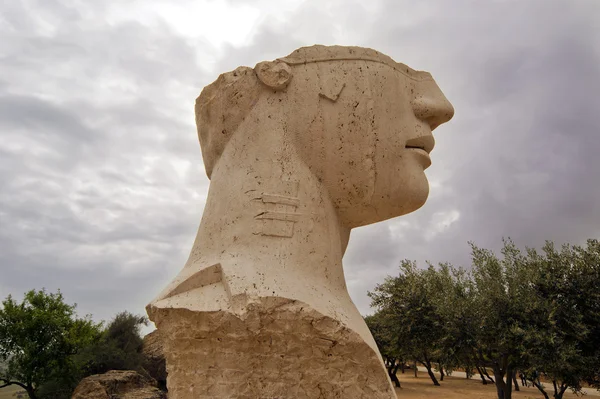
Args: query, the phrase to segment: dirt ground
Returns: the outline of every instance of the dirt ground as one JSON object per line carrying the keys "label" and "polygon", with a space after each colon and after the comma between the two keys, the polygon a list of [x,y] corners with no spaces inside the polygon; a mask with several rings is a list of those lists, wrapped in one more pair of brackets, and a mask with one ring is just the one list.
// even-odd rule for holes
{"label": "dirt ground", "polygon": [[[410,369],[404,374],[398,373],[399,380],[401,381],[402,389],[396,389],[397,395],[399,399],[429,399],[433,398],[448,399],[496,399],[495,387],[491,384],[484,386],[480,380],[474,379],[469,380],[459,377],[446,377],[439,387],[434,387],[426,372],[419,372],[418,378],[414,378],[414,374]],[[543,397],[536,388],[526,388],[522,387],[520,392],[513,392],[513,398],[518,399],[543,399]],[[15,393],[20,390],[17,386],[0,389],[0,399],[16,399]],[[591,399],[600,397],[600,393],[596,391],[588,391],[586,396]],[[575,398],[576,396],[567,391],[564,398]],[[24,395],[21,397],[25,398],[28,396]]]}
{"label": "dirt ground", "polygon": [[[17,395],[14,394],[19,391],[23,391],[24,392],[20,387],[11,386],[0,389],[0,399],[17,399]],[[28,396],[25,394],[20,397],[25,398]]]}
{"label": "dirt ground", "polygon": [[[435,387],[426,372],[418,372],[418,378],[415,379],[413,370],[407,370],[405,374],[397,373],[402,385],[401,389],[397,388],[396,392],[399,399],[409,398],[412,399],[429,399],[433,398],[454,399],[497,399],[496,390],[494,384],[483,385],[480,379],[472,379],[468,380],[460,377],[446,377],[440,382],[441,386]],[[521,391],[517,392],[513,392],[513,398],[518,399],[544,399],[543,395],[534,387],[520,387]],[[588,391],[586,397],[595,398],[600,397],[600,392],[594,391]],[[573,398],[578,397],[567,390],[563,398]],[[550,397],[552,397],[552,392],[547,391]]]}

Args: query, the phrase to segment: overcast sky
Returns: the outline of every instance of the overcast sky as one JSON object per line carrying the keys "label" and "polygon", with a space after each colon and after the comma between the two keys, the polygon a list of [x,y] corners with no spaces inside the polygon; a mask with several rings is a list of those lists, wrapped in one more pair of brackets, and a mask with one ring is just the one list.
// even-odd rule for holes
{"label": "overcast sky", "polygon": [[469,241],[498,250],[502,237],[511,237],[521,246],[541,246],[545,240],[576,243],[600,236],[600,0],[533,1],[453,0],[426,1],[382,0],[143,0],[12,0],[0,2],[0,299],[12,294],[19,298],[28,289],[62,290],[68,303],[78,303],[78,312],[104,321],[123,309],[142,314],[145,306],[185,263],[198,227],[209,186],[195,130],[193,108],[195,97],[222,72],[287,55],[300,46],[319,44],[357,45],[374,48],[413,68],[430,72],[455,108],[455,119],[437,129],[433,165],[427,170],[432,192],[425,206],[413,214],[353,231],[345,260],[345,271],[351,296],[363,314],[370,312],[367,293],[388,274],[396,274],[401,258],[469,266]]}

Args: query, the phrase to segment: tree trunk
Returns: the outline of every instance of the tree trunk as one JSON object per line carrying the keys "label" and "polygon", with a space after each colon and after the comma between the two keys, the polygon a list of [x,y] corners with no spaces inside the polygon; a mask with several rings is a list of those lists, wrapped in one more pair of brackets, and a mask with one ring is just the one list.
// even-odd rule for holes
{"label": "tree trunk", "polygon": [[543,394],[545,399],[550,399],[548,395],[545,391],[539,380],[535,381],[537,380],[533,379],[532,382],[535,387]]}
{"label": "tree trunk", "polygon": [[506,384],[502,381],[499,380],[496,375],[496,381],[495,385],[497,390],[497,395],[498,399],[504,399],[505,396],[504,391],[505,393]]}
{"label": "tree trunk", "polygon": [[26,391],[30,399],[37,399],[37,397],[34,388],[31,386],[27,386],[26,389]]}
{"label": "tree trunk", "polygon": [[401,359],[401,373],[404,374],[405,372],[405,367],[406,365],[404,359]]}
{"label": "tree trunk", "polygon": [[504,393],[506,386],[505,388],[506,385],[503,380],[503,376],[500,371],[499,367],[495,366],[494,367],[494,372],[495,384],[497,391],[497,395],[498,399],[504,399]]}
{"label": "tree trunk", "polygon": [[390,377],[395,386],[396,387],[401,388],[401,384],[399,380],[396,375],[397,374],[390,374]]}
{"label": "tree trunk", "polygon": [[514,390],[516,391],[520,391],[519,386],[517,380],[517,375],[516,377],[517,371],[515,370],[512,375],[512,379],[514,386]]}
{"label": "tree trunk", "polygon": [[417,378],[418,376],[417,362],[415,359],[414,364],[414,377]]}
{"label": "tree trunk", "polygon": [[390,378],[394,383],[396,387],[401,387],[400,381],[398,379],[396,375],[399,365],[395,359],[388,361],[388,366],[387,368],[388,374]]}
{"label": "tree trunk", "polygon": [[528,387],[527,379],[526,378],[524,373],[520,371],[519,376],[521,380],[521,383],[523,387]]}
{"label": "tree trunk", "polygon": [[553,398],[556,399],[562,399],[565,392],[568,386],[563,383],[561,383],[560,388],[557,386],[557,381],[555,380],[553,380],[554,395]]}
{"label": "tree trunk", "polygon": [[440,381],[443,381],[444,379],[444,374],[445,376],[443,369],[443,365],[439,364],[440,376]]}
{"label": "tree trunk", "polygon": [[[496,386],[498,399],[512,399],[512,370],[508,369],[505,371],[500,369],[499,365],[494,365],[493,370],[494,370],[495,384]],[[506,374],[506,383],[504,378]]]}
{"label": "tree trunk", "polygon": [[440,386],[440,385],[435,376],[432,370],[432,367],[430,361],[425,356],[424,362],[421,362],[426,368],[429,375],[432,381],[435,386]]}
{"label": "tree trunk", "polygon": [[559,391],[555,393],[554,398],[555,399],[562,399],[565,392],[568,387],[569,386],[562,382]]}
{"label": "tree trunk", "polygon": [[495,383],[494,379],[491,377],[489,375],[485,367],[482,367],[483,373],[488,379],[491,383]]}
{"label": "tree trunk", "polygon": [[468,367],[465,369],[466,377],[467,379],[471,379],[473,377],[474,373],[472,367]]}
{"label": "tree trunk", "polygon": [[506,389],[504,392],[504,399],[511,399],[512,397],[512,379],[514,372],[509,368],[507,368],[506,373],[506,378],[507,380],[506,385]]}
{"label": "tree trunk", "polygon": [[482,380],[483,385],[487,385],[488,383],[484,376],[480,367],[478,366],[476,366],[477,370],[479,373]]}

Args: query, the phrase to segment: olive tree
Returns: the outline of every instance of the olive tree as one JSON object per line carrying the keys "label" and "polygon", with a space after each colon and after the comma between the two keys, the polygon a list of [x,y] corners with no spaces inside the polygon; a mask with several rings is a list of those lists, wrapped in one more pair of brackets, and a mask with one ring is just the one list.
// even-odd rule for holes
{"label": "olive tree", "polygon": [[19,303],[9,295],[2,303],[0,310],[0,360],[4,365],[0,370],[0,388],[12,385],[17,385],[24,389],[31,399],[38,399],[38,390],[46,383],[64,378],[72,374],[73,368],[72,356],[92,341],[98,336],[100,326],[91,321],[89,317],[79,319],[75,312],[75,305],[66,304],[61,293],[49,293],[42,291],[31,290],[25,294],[23,301]]}
{"label": "olive tree", "polygon": [[438,359],[440,353],[442,340],[445,333],[443,317],[435,302],[433,293],[435,285],[427,279],[426,272],[417,268],[416,262],[405,260],[400,264],[400,274],[396,277],[387,277],[383,283],[376,286],[374,291],[368,293],[372,300],[372,305],[380,311],[385,312],[391,323],[395,326],[394,331],[396,335],[397,351],[406,354],[424,365],[434,385],[440,385],[433,372],[434,361]]}
{"label": "olive tree", "polygon": [[[583,380],[593,384],[600,367],[600,245],[597,240],[589,240],[586,247],[565,245],[558,251],[552,242],[546,242],[542,254],[530,248],[528,260],[533,273],[532,284],[533,294],[540,305],[536,308],[544,317],[544,323],[528,340],[526,345],[530,360],[530,374],[537,373],[545,376],[552,384],[552,398],[561,399],[567,389],[580,393]],[[546,399],[550,398],[547,389],[538,379],[532,378],[534,384]]]}

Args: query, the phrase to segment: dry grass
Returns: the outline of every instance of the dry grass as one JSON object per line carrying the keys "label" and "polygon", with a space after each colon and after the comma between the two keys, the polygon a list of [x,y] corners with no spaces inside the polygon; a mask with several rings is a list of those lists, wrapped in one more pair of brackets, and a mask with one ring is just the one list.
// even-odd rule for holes
{"label": "dry grass", "polygon": [[[418,378],[415,378],[412,370],[407,370],[405,374],[397,373],[403,387],[396,390],[398,398],[421,399],[439,398],[448,399],[497,399],[496,390],[494,384],[483,385],[480,379],[472,379],[468,380],[460,377],[446,377],[444,381],[440,382],[441,386],[435,387],[426,372],[418,372]],[[520,387],[520,392],[513,392],[513,398],[518,399],[544,399],[543,395],[535,388]],[[596,391],[588,391],[586,397],[595,398],[600,397],[600,393]],[[569,391],[564,396],[564,398],[573,398],[578,397]]]}
{"label": "dry grass", "polygon": [[0,399],[17,399],[19,395],[14,395],[18,392],[22,392],[24,393],[20,396],[23,398],[28,398],[27,394],[25,392],[22,388],[15,386],[11,386],[0,389]]}

